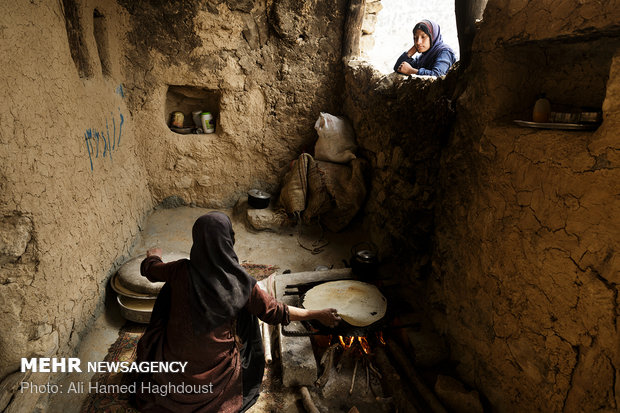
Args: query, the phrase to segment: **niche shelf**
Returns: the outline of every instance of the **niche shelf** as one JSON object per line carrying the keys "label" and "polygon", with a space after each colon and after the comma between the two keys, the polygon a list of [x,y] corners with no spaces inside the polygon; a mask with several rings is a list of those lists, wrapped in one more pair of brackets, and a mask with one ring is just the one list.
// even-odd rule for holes
{"label": "niche shelf", "polygon": [[171,114],[176,111],[182,112],[184,116],[183,128],[194,128],[195,126],[192,116],[192,112],[200,110],[211,113],[215,122],[215,133],[220,129],[218,120],[220,111],[221,92],[217,90],[194,86],[170,85],[166,93],[165,110],[164,112],[166,125],[171,126]]}
{"label": "niche shelf", "polygon": [[532,121],[532,109],[537,98],[544,92],[551,105],[551,112],[589,112],[600,111],[606,95],[606,90],[612,58],[620,44],[620,40],[607,38],[593,39],[585,39],[580,36],[569,39],[554,39],[507,46],[494,56],[492,61],[495,65],[488,87],[492,92],[492,101],[488,107],[494,118],[499,122],[517,120]]}

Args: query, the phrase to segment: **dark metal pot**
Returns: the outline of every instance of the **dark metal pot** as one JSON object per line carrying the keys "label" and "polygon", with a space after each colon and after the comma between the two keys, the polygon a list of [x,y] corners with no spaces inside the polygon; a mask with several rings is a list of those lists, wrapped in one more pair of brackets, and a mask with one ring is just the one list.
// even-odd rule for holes
{"label": "dark metal pot", "polygon": [[376,278],[379,265],[378,255],[376,251],[376,247],[373,243],[363,242],[352,246],[351,253],[350,266],[353,273],[361,280],[371,280]]}
{"label": "dark metal pot", "polygon": [[248,203],[250,207],[257,209],[263,209],[268,207],[270,203],[271,196],[269,193],[256,189],[251,189],[248,193]]}

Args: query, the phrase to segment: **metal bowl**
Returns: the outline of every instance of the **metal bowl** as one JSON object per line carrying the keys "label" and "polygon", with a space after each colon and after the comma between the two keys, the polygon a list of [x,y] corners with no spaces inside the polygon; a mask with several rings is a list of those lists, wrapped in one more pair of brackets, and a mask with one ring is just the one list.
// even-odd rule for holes
{"label": "metal bowl", "polygon": [[121,311],[121,315],[126,319],[137,323],[148,324],[150,320],[151,314],[155,303],[155,299],[137,299],[120,295],[117,295],[117,300]]}

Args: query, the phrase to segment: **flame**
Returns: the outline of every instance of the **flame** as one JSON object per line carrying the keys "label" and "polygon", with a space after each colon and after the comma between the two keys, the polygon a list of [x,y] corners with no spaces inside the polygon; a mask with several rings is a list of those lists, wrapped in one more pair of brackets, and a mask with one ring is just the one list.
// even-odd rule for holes
{"label": "flame", "polygon": [[371,348],[366,338],[367,337],[357,337],[359,344],[360,342],[361,347],[365,354],[370,354],[371,352]]}
{"label": "flame", "polygon": [[360,336],[356,337],[352,337],[346,336],[347,337],[339,336],[339,340],[344,350],[348,350],[357,340],[362,350],[366,354],[371,354],[371,347],[366,337]]}
{"label": "flame", "polygon": [[349,349],[353,343],[355,338],[353,337],[347,337],[339,336],[339,338],[340,342],[344,349],[345,350]]}
{"label": "flame", "polygon": [[376,335],[379,341],[382,345],[386,345],[386,343],[384,339],[383,335],[381,331],[378,331]]}

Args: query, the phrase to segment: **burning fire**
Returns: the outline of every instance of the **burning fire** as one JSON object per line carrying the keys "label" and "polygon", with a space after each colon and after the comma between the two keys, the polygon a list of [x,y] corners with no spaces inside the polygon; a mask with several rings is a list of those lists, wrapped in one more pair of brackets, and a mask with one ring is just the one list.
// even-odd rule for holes
{"label": "burning fire", "polygon": [[369,354],[371,353],[371,349],[366,337],[357,337],[358,340],[361,346],[361,347],[365,354]]}
{"label": "burning fire", "polygon": [[355,339],[355,337],[347,337],[339,336],[339,340],[344,350],[348,350],[351,346],[353,343]]}
{"label": "burning fire", "polygon": [[[369,354],[373,351],[366,337],[360,336],[356,337],[352,337],[346,336],[347,337],[339,336],[339,340],[341,345],[345,351],[349,349],[355,342],[359,343],[360,347],[365,354]],[[382,345],[385,345],[385,342],[381,333],[377,333],[377,338]]]}

